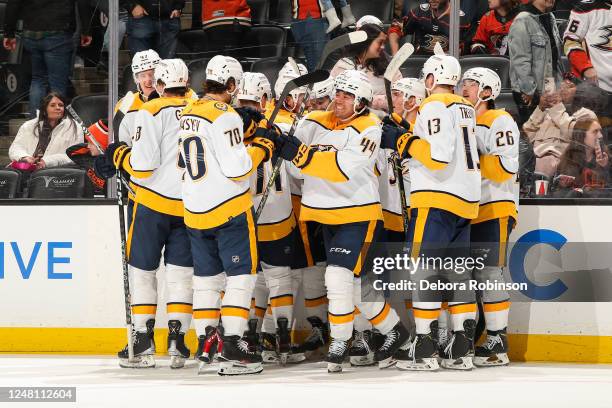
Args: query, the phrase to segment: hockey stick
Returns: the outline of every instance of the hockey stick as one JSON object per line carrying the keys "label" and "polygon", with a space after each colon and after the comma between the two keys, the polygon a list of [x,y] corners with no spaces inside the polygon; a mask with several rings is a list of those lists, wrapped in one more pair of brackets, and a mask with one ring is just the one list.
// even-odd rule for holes
{"label": "hockey stick", "polygon": [[[128,361],[133,361],[134,357],[134,352],[132,330],[132,319],[130,305],[130,296],[129,279],[126,252],[125,216],[124,211],[122,185],[125,182],[119,169],[117,169],[117,186],[118,204],[120,227],[121,250],[121,254],[123,274],[124,298],[125,302],[126,326],[128,345]],[[90,140],[103,155],[104,151],[95,139],[80,117],[70,104],[65,108],[72,117],[82,128]]]}
{"label": "hockey stick", "polygon": [[[293,136],[297,127],[298,122],[302,117],[314,83],[323,81],[329,77],[329,73],[321,69],[325,62],[333,52],[350,45],[366,41],[368,35],[363,31],[356,31],[335,38],[331,40],[325,45],[315,71],[312,73],[320,72],[324,72],[326,75],[310,83],[302,100],[299,110],[296,115],[293,122],[288,135]],[[273,171],[263,192],[262,197],[256,212],[255,219],[255,223],[259,219],[271,190],[280,171],[280,167],[282,163],[282,159],[278,158],[274,164]],[[269,124],[273,124],[277,113],[283,102],[275,104],[274,111],[269,120]],[[285,93],[286,86],[278,101],[284,101],[290,90]],[[299,66],[297,71],[299,74]]]}
{"label": "hockey stick", "polygon": [[[391,90],[391,86],[393,79],[399,71],[401,66],[414,52],[414,48],[412,44],[406,42],[395,55],[389,64],[384,74],[385,91],[389,110],[389,115],[393,114],[393,107]],[[393,168],[395,177],[398,183],[398,187],[400,196],[400,201],[402,209],[402,215],[404,232],[405,236],[408,232],[409,226],[408,210],[405,193],[405,189],[403,177],[403,171],[399,157],[393,152]]]}

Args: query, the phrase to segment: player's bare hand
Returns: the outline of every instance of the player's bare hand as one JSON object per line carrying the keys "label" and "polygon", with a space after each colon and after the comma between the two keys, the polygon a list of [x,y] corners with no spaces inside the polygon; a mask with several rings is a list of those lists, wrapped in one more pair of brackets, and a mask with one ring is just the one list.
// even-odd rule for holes
{"label": "player's bare hand", "polygon": [[588,69],[584,71],[583,75],[584,79],[590,82],[597,83],[598,81],[598,77],[596,72],[594,68],[588,68]]}
{"label": "player's bare hand", "polygon": [[17,43],[15,38],[4,38],[3,41],[3,47],[9,51],[14,51],[16,48]]}
{"label": "player's bare hand", "polygon": [[137,19],[141,18],[146,15],[148,15],[148,14],[145,9],[141,6],[140,5],[136,5],[132,10],[132,16]]}

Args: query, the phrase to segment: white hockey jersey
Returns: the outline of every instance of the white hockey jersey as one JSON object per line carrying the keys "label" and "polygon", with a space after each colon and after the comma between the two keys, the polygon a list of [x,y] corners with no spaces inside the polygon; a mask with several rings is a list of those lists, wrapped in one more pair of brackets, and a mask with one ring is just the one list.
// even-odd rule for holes
{"label": "white hockey jersey", "polygon": [[504,110],[488,110],[477,118],[476,134],[478,149],[480,156],[480,168],[482,177],[481,186],[481,197],[478,216],[472,223],[477,223],[503,217],[510,216],[517,220],[519,187],[516,175],[519,167],[518,150],[520,134],[517,124],[509,113]]}
{"label": "white hockey jersey", "polygon": [[[394,161],[391,149],[380,149],[376,165],[379,176],[379,192],[384,220],[384,228],[388,230],[399,232],[403,232],[404,228],[399,187],[399,183],[397,182],[394,170]],[[410,179],[408,167],[408,160],[404,159],[401,164],[407,205],[410,205],[409,197],[410,195]]]}
{"label": "white hockey jersey", "polygon": [[[583,0],[576,2],[570,16],[564,36],[565,52],[574,68],[580,75],[592,64],[598,76],[599,87],[612,93],[612,12],[611,2],[604,0]],[[586,42],[586,50],[585,50],[582,42]]]}
{"label": "white hockey jersey", "polygon": [[[281,159],[281,164],[279,174],[275,181],[274,187],[269,194],[264,208],[257,221],[258,241],[274,241],[285,237],[291,233],[296,225],[296,219],[293,212],[289,179],[287,172],[287,162]],[[259,206],[263,192],[266,187],[273,170],[273,165],[271,160],[260,164],[256,171],[250,176],[250,186],[255,208]],[[285,133],[289,131],[291,124],[293,120],[291,114],[285,110],[281,109],[278,114],[275,120],[275,124]]]}
{"label": "white hockey jersey", "polygon": [[183,170],[177,167],[179,119],[180,112],[188,103],[188,99],[177,97],[162,97],[143,104],[136,114],[133,134],[130,138],[133,142],[132,149],[123,159],[122,166],[131,176],[131,182],[137,186],[136,191],[135,202],[146,206],[161,213],[178,216],[183,216],[183,205],[181,199],[181,182]]}
{"label": "white hockey jersey", "polygon": [[301,169],[304,180],[302,188],[302,198],[299,218],[303,221],[315,221],[325,224],[340,224],[383,219],[378,188],[378,180],[375,171],[375,163],[378,157],[381,134],[380,120],[373,114],[360,116],[347,123],[341,123],[332,112],[317,111],[308,114],[298,127],[295,134],[303,143],[317,150],[308,165]]}
{"label": "white hockey jersey", "polygon": [[190,103],[183,111],[180,121],[180,153],[179,164],[184,166],[186,171],[183,183],[183,199],[185,207],[185,224],[191,228],[208,229],[221,225],[250,209],[253,205],[249,183],[249,178],[253,169],[257,167],[264,157],[265,153],[257,147],[246,147],[243,142],[243,124],[240,117],[231,106],[221,102],[208,99],[203,99]]}
{"label": "white hockey jersey", "polygon": [[409,168],[411,184],[410,204],[412,208],[438,208],[468,219],[476,218],[481,194],[479,165],[475,133],[476,117],[474,109],[470,102],[457,94],[432,94],[420,106],[413,133],[422,139],[411,144],[410,151],[412,157],[409,161]]}

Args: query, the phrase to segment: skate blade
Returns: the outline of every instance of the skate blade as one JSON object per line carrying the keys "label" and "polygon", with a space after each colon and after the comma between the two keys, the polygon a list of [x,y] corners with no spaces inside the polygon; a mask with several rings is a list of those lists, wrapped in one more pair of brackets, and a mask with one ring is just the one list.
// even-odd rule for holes
{"label": "skate blade", "polygon": [[439,366],[437,358],[426,358],[424,359],[420,359],[420,361],[416,361],[408,360],[410,361],[402,360],[396,360],[396,366],[399,370],[410,371],[439,371]]}
{"label": "skate blade", "polygon": [[396,364],[397,362],[398,361],[392,358],[394,357],[391,357],[387,358],[378,362],[378,368],[381,369],[385,369],[390,367]]}
{"label": "skate blade", "polygon": [[178,356],[172,355],[174,356],[170,356],[170,368],[173,369],[179,369],[184,367],[185,366],[186,358],[182,356]]}
{"label": "skate blade", "polygon": [[279,358],[276,352],[271,351],[267,351],[263,350],[261,354],[263,362],[263,363],[268,364],[278,363],[279,362]]}
{"label": "skate blade", "polygon": [[446,369],[457,370],[464,370],[462,371],[473,370],[474,366],[471,358],[467,357],[462,357],[457,359],[442,359],[441,366]]}
{"label": "skate blade", "polygon": [[370,353],[364,356],[350,356],[349,359],[351,365],[354,366],[370,366],[375,364],[374,357],[374,353]]}
{"label": "skate blade", "polygon": [[503,366],[508,365],[510,362],[508,357],[506,353],[501,353],[488,357],[480,357],[474,356],[473,361],[474,365],[478,367],[482,367]]}
{"label": "skate blade", "polygon": [[120,359],[119,362],[120,367],[125,368],[155,368],[155,360],[154,355],[144,355],[140,356],[134,357],[134,359],[130,361],[129,359]]}
{"label": "skate blade", "polygon": [[257,374],[263,372],[263,367],[261,363],[244,364],[236,362],[229,361],[225,361],[220,363],[219,369],[217,373],[221,376],[229,376],[240,375]]}
{"label": "skate blade", "polygon": [[342,364],[332,363],[328,362],[327,365],[328,363],[327,367],[328,373],[341,373],[343,369]]}

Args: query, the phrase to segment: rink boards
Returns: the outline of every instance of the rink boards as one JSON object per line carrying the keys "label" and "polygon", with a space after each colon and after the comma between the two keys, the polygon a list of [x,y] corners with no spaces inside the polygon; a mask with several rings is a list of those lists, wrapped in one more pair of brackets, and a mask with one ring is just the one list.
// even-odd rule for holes
{"label": "rink boards", "polygon": [[[0,352],[113,354],[125,344],[123,281],[120,254],[118,207],[107,202],[96,205],[0,205],[0,309],[4,312],[0,316]],[[529,302],[513,302],[509,324],[511,359],[518,361],[612,362],[612,302]],[[612,242],[612,210],[610,206],[523,205],[520,210],[519,223],[512,236],[511,242],[525,236],[561,237],[568,243],[584,242],[591,243]],[[547,281],[547,273],[539,274],[540,269],[549,267],[538,263],[537,267],[525,268],[527,277],[552,299],[561,294],[563,277]],[[574,271],[597,268],[608,272],[612,269],[612,251],[606,265],[590,265],[588,257],[567,259],[563,257],[564,245],[558,244],[550,250],[559,252],[557,267]],[[165,350],[165,307],[163,288],[163,270],[158,272],[159,301],[157,338],[158,350]],[[298,311],[298,337],[305,327],[300,307]],[[192,330],[187,337],[195,348],[195,336]],[[510,255],[514,262],[524,262],[514,254]],[[298,298],[296,305],[304,304]]]}

